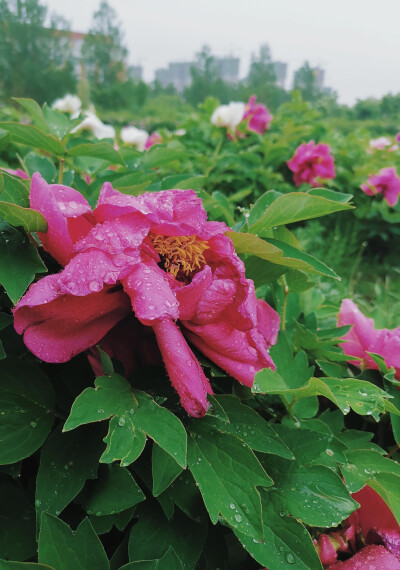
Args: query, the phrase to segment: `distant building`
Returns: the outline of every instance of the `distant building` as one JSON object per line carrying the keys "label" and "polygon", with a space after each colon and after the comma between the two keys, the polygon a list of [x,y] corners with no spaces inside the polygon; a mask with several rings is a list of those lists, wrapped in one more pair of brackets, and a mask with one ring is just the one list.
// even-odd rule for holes
{"label": "distant building", "polygon": [[79,32],[68,31],[62,30],[56,30],[54,33],[58,36],[63,38],[68,41],[73,56],[75,61],[75,72],[78,79],[81,79],[84,75],[84,68],[82,54],[82,47],[87,34]]}
{"label": "distant building", "polygon": [[[192,68],[197,68],[199,64],[194,61],[187,62],[172,62],[168,64],[168,68],[158,69],[155,72],[155,79],[160,82],[164,88],[171,84],[175,87],[178,92],[182,92],[184,88],[189,86],[192,80],[191,71]],[[227,82],[233,83],[238,81],[240,59],[228,56],[229,57],[214,57],[214,69],[217,76]]]}
{"label": "distant building", "polygon": [[[325,70],[318,66],[319,67],[315,67],[309,68],[312,72],[315,79],[315,84],[319,91],[323,91],[324,89]],[[303,72],[305,67],[302,67],[294,72],[294,76],[293,85],[299,88],[305,88],[308,86],[303,84],[304,82],[304,76],[302,77]]]}
{"label": "distant building", "polygon": [[134,81],[141,81],[143,76],[143,67],[138,65],[133,65],[135,66],[129,66],[127,70],[127,76]]}
{"label": "distant building", "polygon": [[316,79],[316,83],[320,91],[322,91],[324,87],[325,72],[326,71],[319,67],[316,67],[313,69],[313,73]]}
{"label": "distant building", "polygon": [[288,64],[283,62],[277,61],[273,63],[274,69],[276,77],[276,81],[277,83],[280,87],[285,88],[285,83],[286,81]]}

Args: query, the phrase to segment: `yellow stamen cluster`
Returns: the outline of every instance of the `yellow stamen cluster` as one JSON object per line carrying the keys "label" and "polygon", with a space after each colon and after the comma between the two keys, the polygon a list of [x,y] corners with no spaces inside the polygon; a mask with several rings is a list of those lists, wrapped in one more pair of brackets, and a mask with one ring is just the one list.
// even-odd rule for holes
{"label": "yellow stamen cluster", "polygon": [[176,279],[181,274],[187,277],[191,275],[196,269],[200,269],[206,262],[203,252],[209,247],[206,242],[194,235],[188,236],[167,236],[150,233],[149,236],[155,249],[160,256],[165,270],[169,273],[173,274]]}

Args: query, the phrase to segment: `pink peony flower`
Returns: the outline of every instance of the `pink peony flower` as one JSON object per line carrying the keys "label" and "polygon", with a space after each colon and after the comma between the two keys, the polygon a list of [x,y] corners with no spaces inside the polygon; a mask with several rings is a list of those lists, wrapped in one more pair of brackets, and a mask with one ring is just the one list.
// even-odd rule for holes
{"label": "pink peony flower", "polygon": [[[224,234],[228,228],[222,222],[209,222],[200,200],[193,190],[168,190],[134,197],[116,192],[108,182],[102,188],[97,206],[93,211],[80,193],[66,186],[47,184],[37,172],[32,179],[30,199],[32,208],[42,212],[48,223],[48,232],[39,234],[45,249],[65,268],[60,273],[44,277],[32,285],[14,309],[16,331],[24,336],[25,345],[38,357],[47,362],[64,362],[101,342],[104,349],[122,360],[127,374],[133,370],[136,356],[148,358],[156,339],[159,349],[152,358],[157,360],[161,354],[172,384],[179,394],[183,407],[193,416],[203,416],[207,409],[207,393],[212,392],[209,382],[186,340],[235,378],[247,386],[252,386],[255,372],[265,367],[275,368],[267,350],[276,340],[279,327],[279,315],[264,301],[256,299],[253,282],[245,278],[244,265],[235,252],[231,239]],[[135,344],[138,337],[142,340],[135,353]]]}
{"label": "pink peony flower", "polygon": [[304,183],[308,183],[313,186],[317,186],[325,179],[333,179],[335,175],[334,160],[330,153],[330,146],[322,143],[315,144],[313,140],[308,143],[303,143],[297,148],[293,157],[286,163],[294,175],[294,182],[297,187]]}
{"label": "pink peony flower", "polygon": [[15,170],[11,169],[4,168],[0,168],[0,170],[3,170],[8,173],[15,176],[19,177],[23,179],[29,179],[29,177],[27,173],[21,169],[19,168]]}
{"label": "pink peony flower", "polygon": [[392,140],[387,137],[384,136],[380,137],[376,138],[378,139],[372,139],[369,141],[369,145],[371,149],[378,150],[382,150],[391,145],[391,141]]}
{"label": "pink peony flower", "polygon": [[145,149],[147,150],[153,146],[157,144],[161,144],[163,140],[161,135],[157,132],[154,132],[150,135],[149,135],[146,141],[145,145]]}
{"label": "pink peony flower", "polygon": [[383,194],[384,198],[387,202],[389,206],[394,207],[398,202],[400,191],[400,178],[397,176],[396,167],[387,167],[380,170],[380,172],[376,175],[369,177],[366,184],[362,184],[361,188],[365,194],[372,196],[379,194]]}
{"label": "pink peony flower", "polygon": [[400,134],[399,132],[396,136],[396,141],[399,142],[400,142]]}
{"label": "pink peony flower", "polygon": [[344,299],[341,305],[338,322],[338,326],[353,325],[351,330],[341,338],[345,341],[342,345],[343,351],[348,355],[355,358],[348,359],[348,362],[362,368],[378,369],[378,366],[368,353],[369,352],[380,355],[384,359],[387,366],[395,368],[397,378],[400,378],[400,327],[391,330],[387,329],[375,329],[373,320],[364,316],[359,310],[356,304],[349,299]]}
{"label": "pink peony flower", "polygon": [[248,124],[248,128],[249,130],[257,133],[262,134],[267,130],[272,119],[272,116],[266,106],[260,103],[256,104],[256,96],[254,95],[250,97],[250,98],[246,106],[245,112],[243,118],[243,120],[249,119]]}
{"label": "pink peony flower", "polygon": [[[385,501],[370,487],[366,485],[359,491],[352,494],[353,498],[360,503],[360,507],[350,515],[344,524],[348,526],[347,530],[354,529],[356,540],[350,538],[349,543],[353,551],[361,545],[361,549],[348,560],[342,562],[330,563],[327,557],[323,559],[320,554],[322,564],[332,564],[328,570],[342,569],[347,570],[366,570],[376,568],[400,570],[400,527]],[[331,550],[327,549],[321,553],[332,554]],[[331,557],[333,562],[333,554]]]}

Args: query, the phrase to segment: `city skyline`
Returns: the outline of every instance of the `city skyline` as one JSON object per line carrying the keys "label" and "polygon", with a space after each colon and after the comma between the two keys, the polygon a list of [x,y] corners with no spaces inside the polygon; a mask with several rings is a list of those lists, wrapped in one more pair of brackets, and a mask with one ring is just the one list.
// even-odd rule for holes
{"label": "city skyline", "polygon": [[[400,36],[397,31],[397,22],[400,15],[400,3],[396,0],[382,0],[378,7],[373,0],[336,0],[335,4],[327,2],[322,10],[319,0],[282,0],[278,3],[271,0],[249,0],[245,7],[240,0],[204,0],[201,4],[179,0],[170,0],[168,4],[155,0],[150,4],[137,5],[124,0],[110,0],[109,4],[114,8],[125,32],[125,42],[130,52],[129,65],[142,65],[146,82],[153,80],[156,69],[167,67],[170,61],[191,61],[194,54],[205,44],[209,44],[215,57],[230,55],[241,58],[240,79],[247,75],[252,53],[257,53],[260,46],[265,43],[270,44],[273,60],[288,63],[288,78],[307,60],[312,67],[322,67],[326,73],[324,82],[338,92],[340,103],[353,104],[359,99],[400,92],[400,78],[397,72],[400,49]],[[88,32],[94,10],[99,8],[99,0],[88,0],[84,3],[72,0],[67,4],[62,0],[46,0],[49,10],[64,16],[71,22],[73,31]]]}

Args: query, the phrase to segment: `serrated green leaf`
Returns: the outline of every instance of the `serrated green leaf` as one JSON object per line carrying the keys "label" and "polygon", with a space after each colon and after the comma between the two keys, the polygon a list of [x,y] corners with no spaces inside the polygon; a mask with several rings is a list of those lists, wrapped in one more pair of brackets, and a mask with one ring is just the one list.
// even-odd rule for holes
{"label": "serrated green leaf", "polygon": [[248,446],[236,437],[228,433],[221,433],[215,427],[211,419],[205,417],[202,421],[191,422],[188,449],[188,465],[198,485],[212,522],[216,523],[220,514],[233,527],[247,535],[262,539],[261,511],[261,502],[257,487],[267,487],[272,485],[272,481]]}
{"label": "serrated green leaf", "polygon": [[165,553],[161,558],[153,560],[145,560],[134,562],[129,563],[121,567],[120,570],[184,570],[182,563],[178,556],[175,552],[171,546]]}
{"label": "serrated green leaf", "polygon": [[[343,414],[347,414],[351,408],[357,413],[361,415],[370,415],[378,420],[380,414],[385,412],[387,405],[387,399],[391,396],[378,387],[368,382],[351,378],[310,378],[305,386],[298,388],[290,388],[280,375],[270,369],[264,369],[256,374],[252,389],[253,393],[276,394],[288,395],[297,400],[303,398],[321,395],[326,397],[338,406],[341,410]],[[394,409],[400,414],[399,410],[393,406]]]}
{"label": "serrated green leaf", "polygon": [[87,513],[98,516],[109,515],[125,510],[145,500],[145,496],[130,473],[127,469],[118,465],[104,466],[99,472],[97,480],[92,484],[88,495],[85,500],[84,505]]}
{"label": "serrated green leaf", "polygon": [[61,143],[55,136],[47,134],[38,128],[32,125],[26,125],[14,122],[0,122],[0,128],[5,130],[10,133],[12,141],[21,144],[46,151],[57,156],[62,156],[66,153],[64,147]]}
{"label": "serrated green leaf", "polygon": [[109,563],[102,545],[88,519],[84,519],[75,532],[73,532],[66,523],[48,514],[44,513],[42,515],[38,554],[39,562],[45,564],[52,566],[58,570],[87,570],[91,568],[98,570],[109,570]]}
{"label": "serrated green leaf", "polygon": [[22,486],[18,486],[3,474],[0,478],[0,514],[1,520],[0,547],[0,557],[5,558],[23,561],[34,556],[36,552],[36,542],[35,537],[36,527],[34,510],[30,502],[23,492]]}
{"label": "serrated green leaf", "polygon": [[29,208],[29,192],[27,188],[20,178],[0,170],[0,201],[8,203],[15,204],[24,208]]}
{"label": "serrated green leaf", "polygon": [[221,404],[229,419],[229,423],[220,423],[214,425],[221,431],[235,435],[253,449],[260,452],[276,454],[288,459],[295,458],[291,452],[279,437],[273,427],[269,424],[253,409],[246,405],[243,405],[238,398],[232,395],[221,395],[214,398]]}
{"label": "serrated green leaf", "polygon": [[139,520],[133,527],[130,535],[128,549],[130,562],[149,561],[162,558],[170,547],[174,550],[182,564],[184,570],[192,570],[200,557],[205,538],[206,526],[195,522],[176,509],[172,520],[167,520],[160,508],[154,504],[145,503],[138,511]]}
{"label": "serrated green leaf", "polygon": [[108,462],[120,459],[123,466],[132,462],[140,453],[144,446],[146,434],[175,459],[183,469],[186,465],[186,432],[180,420],[168,410],[160,406],[148,395],[138,390],[133,392],[128,380],[117,374],[97,378],[95,382],[95,388],[87,388],[75,401],[72,407],[70,415],[64,426],[64,431],[71,430],[80,425],[111,418],[109,432],[106,438],[107,448],[100,461]]}
{"label": "serrated green leaf", "polygon": [[160,495],[178,476],[182,471],[182,469],[172,457],[160,447],[154,443],[152,451],[152,465],[153,487],[153,495],[156,497]]}
{"label": "serrated green leaf", "polygon": [[42,273],[47,271],[35,247],[29,241],[26,235],[13,227],[5,221],[0,220],[0,281],[13,303],[16,304],[34,278],[36,273]]}
{"label": "serrated green leaf", "polygon": [[72,157],[83,156],[90,157],[107,161],[113,164],[117,164],[126,165],[122,157],[119,152],[114,149],[113,146],[106,142],[98,142],[96,143],[89,143],[79,144],[68,149],[67,151],[67,155]]}
{"label": "serrated green leaf", "polygon": [[262,502],[264,541],[259,541],[235,531],[236,535],[244,547],[258,563],[271,569],[276,568],[299,570],[323,569],[310,535],[304,526],[294,518],[279,514],[279,502],[267,492],[261,491]]}
{"label": "serrated green leaf", "polygon": [[0,361],[0,376],[2,380],[0,387],[0,464],[10,464],[29,456],[41,446],[46,438],[54,422],[54,416],[51,410],[54,403],[54,397],[51,385],[47,377],[41,369],[34,363],[12,358],[8,358]]}
{"label": "serrated green leaf", "polygon": [[[264,214],[253,224],[249,228],[250,233],[264,235],[267,231],[273,227],[319,217],[342,210],[352,209],[352,206],[337,200],[332,200],[333,193],[330,193],[330,200],[326,197],[303,192],[293,192],[280,196],[270,204]],[[340,194],[339,199],[343,199]]]}
{"label": "serrated green leaf", "polygon": [[71,433],[62,433],[59,426],[44,445],[41,456],[39,469],[36,481],[36,498],[35,503],[38,516],[44,511],[53,515],[59,515],[64,508],[74,499],[81,490],[87,479],[95,479],[97,475],[97,470],[99,458],[103,449],[103,445],[99,436],[98,429],[94,426],[88,426]]}

